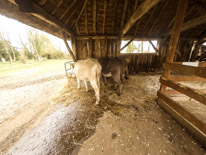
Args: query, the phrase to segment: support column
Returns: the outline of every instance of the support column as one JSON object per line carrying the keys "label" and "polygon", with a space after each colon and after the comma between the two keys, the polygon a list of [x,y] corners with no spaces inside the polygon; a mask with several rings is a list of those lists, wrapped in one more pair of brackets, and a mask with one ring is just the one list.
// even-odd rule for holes
{"label": "support column", "polygon": [[[177,10],[176,12],[174,24],[172,30],[170,41],[168,47],[168,52],[166,60],[166,62],[170,62],[169,63],[173,62],[177,45],[178,43],[179,38],[184,19],[186,10],[187,10],[188,0],[179,0]],[[169,78],[170,74],[171,71],[169,69],[165,69],[164,73],[164,77],[167,79]],[[161,85],[161,92],[164,92],[166,90],[166,86],[165,85]]]}

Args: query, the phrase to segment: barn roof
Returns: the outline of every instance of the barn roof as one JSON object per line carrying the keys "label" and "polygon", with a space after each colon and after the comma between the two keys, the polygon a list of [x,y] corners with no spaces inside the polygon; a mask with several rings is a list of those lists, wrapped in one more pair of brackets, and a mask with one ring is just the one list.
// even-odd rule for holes
{"label": "barn roof", "polygon": [[[121,37],[130,39],[133,38],[163,38],[169,34],[173,23],[177,5],[177,0],[0,0],[0,13],[8,17],[14,18],[26,24],[60,37],[60,28],[69,36],[71,34],[78,38],[101,37]],[[186,15],[182,29],[181,37],[186,38],[198,38],[205,34],[206,28],[206,0],[190,0],[186,13]]]}

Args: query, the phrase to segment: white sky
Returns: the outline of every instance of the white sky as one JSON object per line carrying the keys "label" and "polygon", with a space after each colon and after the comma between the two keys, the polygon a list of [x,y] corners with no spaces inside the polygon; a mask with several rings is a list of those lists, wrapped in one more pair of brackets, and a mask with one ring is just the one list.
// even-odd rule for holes
{"label": "white sky", "polygon": [[[26,33],[28,28],[30,28],[31,27],[24,24],[19,22],[19,21],[9,18],[6,17],[0,14],[0,29],[1,33],[3,31],[4,33],[9,35],[12,45],[18,48],[20,48],[21,47],[19,39],[19,36],[21,36],[21,39],[24,41],[22,42],[27,42],[27,35]],[[38,30],[39,33],[42,33],[46,35],[55,46],[56,48],[61,47],[62,51],[68,53],[65,45],[63,40],[56,37],[52,35],[42,31]],[[69,44],[71,43],[69,42],[68,42]],[[70,46],[71,48],[71,45]]]}

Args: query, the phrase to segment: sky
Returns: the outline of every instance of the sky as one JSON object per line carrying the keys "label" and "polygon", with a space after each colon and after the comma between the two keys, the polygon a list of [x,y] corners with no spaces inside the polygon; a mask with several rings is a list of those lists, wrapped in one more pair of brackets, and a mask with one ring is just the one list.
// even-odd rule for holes
{"label": "sky", "polygon": [[[27,42],[27,29],[32,28],[14,19],[8,18],[0,14],[0,32],[2,32],[7,35],[8,35],[11,41],[12,45],[18,49],[22,48],[21,47],[19,36],[20,36],[23,42]],[[46,35],[55,46],[57,48],[61,47],[62,52],[68,53],[65,45],[63,40],[57,37],[43,31],[36,29],[39,33],[42,33]],[[148,41],[144,41],[144,51],[146,51],[147,50],[150,43]],[[122,41],[121,46],[122,47],[129,41]],[[150,52],[155,52],[155,51],[150,44]],[[138,41],[133,41],[133,42],[137,47],[139,43]],[[127,47],[122,50],[121,53],[125,53],[127,49]],[[158,41],[152,41],[155,46],[156,46],[157,42]],[[70,41],[68,41],[68,42],[71,48],[71,46]],[[134,53],[137,53],[137,51],[134,51]]]}
{"label": "sky", "polygon": [[[8,34],[12,44],[14,47],[19,48],[21,47],[20,42],[19,35],[22,39],[24,43],[25,42],[27,41],[27,29],[31,27],[24,24],[18,21],[11,18],[8,18],[0,14],[0,32],[4,32],[4,34]],[[42,33],[46,35],[55,46],[56,48],[60,47],[61,48],[63,52],[67,51],[66,47],[63,40],[59,38],[48,33],[44,32],[40,30],[37,31],[40,33]]]}

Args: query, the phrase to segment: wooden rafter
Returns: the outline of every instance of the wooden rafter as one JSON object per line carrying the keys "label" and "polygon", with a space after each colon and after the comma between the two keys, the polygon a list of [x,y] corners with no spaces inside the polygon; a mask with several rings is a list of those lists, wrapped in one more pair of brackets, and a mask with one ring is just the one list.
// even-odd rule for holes
{"label": "wooden rafter", "polygon": [[78,35],[80,35],[78,23],[76,23],[75,26],[76,31]]}
{"label": "wooden rafter", "polygon": [[59,2],[58,2],[56,7],[55,8],[52,12],[51,14],[54,15],[59,7],[60,7],[63,2],[63,0],[59,0]]}
{"label": "wooden rafter", "polygon": [[145,0],[136,10],[130,18],[124,27],[121,33],[121,37],[135,24],[138,19],[139,19],[147,12],[159,2],[161,0]]}
{"label": "wooden rafter", "polygon": [[77,0],[72,0],[72,2],[69,6],[60,17],[60,21],[61,20],[64,18],[71,8],[75,3]]}
{"label": "wooden rafter", "polygon": [[201,16],[195,19],[189,21],[184,24],[181,29],[181,32],[184,31],[188,30],[202,24],[205,24],[206,22],[206,15],[202,15],[204,16]]}
{"label": "wooden rafter", "polygon": [[117,4],[118,0],[114,0],[113,14],[112,27],[112,33],[114,33],[115,24],[116,18],[116,12]]}
{"label": "wooden rafter", "polygon": [[129,1],[125,0],[123,12],[121,22],[121,30],[123,28],[124,24],[125,16],[127,8],[128,2]]}
{"label": "wooden rafter", "polygon": [[87,13],[87,9],[85,7],[85,31],[88,36],[88,22],[87,24],[88,20],[87,15],[88,17]]}
{"label": "wooden rafter", "polygon": [[43,5],[48,1],[46,0],[41,0],[39,4],[42,6]]}
{"label": "wooden rafter", "polygon": [[81,16],[86,6],[88,0],[85,0],[85,1],[79,14],[74,24],[75,26],[76,24],[79,20],[79,19]]}
{"label": "wooden rafter", "polygon": [[134,12],[136,10],[137,6],[139,0],[135,0],[134,6],[133,7],[133,11],[131,12]]}
{"label": "wooden rafter", "polygon": [[[74,8],[76,9],[72,10],[72,14],[71,12],[64,23],[66,24],[64,25],[67,25],[73,16],[77,11],[79,8],[80,7],[76,7]],[[72,22],[70,23],[71,25],[72,28],[72,24],[73,24]]]}
{"label": "wooden rafter", "polygon": [[[52,16],[48,13],[41,7],[37,4],[36,3],[32,3],[36,10],[37,10],[38,14],[34,13],[31,14],[38,18],[56,27],[56,28],[60,28],[59,27],[68,34],[71,35],[75,34],[69,29],[60,21],[54,17]],[[16,5],[15,1],[13,0],[8,0],[12,3]]]}
{"label": "wooden rafter", "polygon": [[105,31],[106,18],[107,14],[107,0],[104,0],[104,10],[103,23],[103,35]]}
{"label": "wooden rafter", "polygon": [[151,27],[148,33],[148,34],[152,34],[151,33],[154,28],[154,27],[157,23],[157,22],[162,15],[164,11],[167,6],[167,5],[169,2],[168,0],[164,5],[158,16],[155,20],[155,21]]}
{"label": "wooden rafter", "polygon": [[96,0],[93,0],[93,30],[95,34],[96,32]]}

